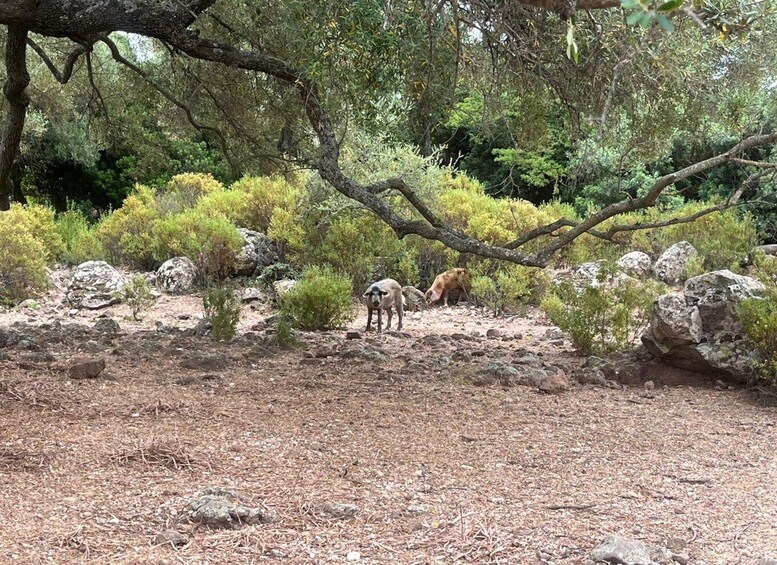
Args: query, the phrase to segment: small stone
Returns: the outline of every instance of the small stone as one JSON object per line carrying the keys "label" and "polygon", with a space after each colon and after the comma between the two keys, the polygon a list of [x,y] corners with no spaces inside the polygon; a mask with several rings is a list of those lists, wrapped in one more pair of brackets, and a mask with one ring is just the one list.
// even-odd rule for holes
{"label": "small stone", "polygon": [[117,321],[111,318],[101,318],[96,321],[93,327],[95,331],[106,335],[113,336],[118,334],[120,330],[120,327]]}
{"label": "small stone", "polygon": [[360,552],[356,551],[350,551],[352,552],[348,552],[346,557],[347,561],[352,562],[360,561],[361,560],[361,556]]}
{"label": "small stone", "polygon": [[69,368],[68,371],[69,376],[74,379],[85,379],[98,377],[105,368],[106,364],[104,359],[82,359],[73,362]]}
{"label": "small stone", "polygon": [[170,544],[174,547],[180,547],[186,545],[188,542],[188,538],[186,535],[172,529],[170,530],[166,530],[158,534],[154,539],[153,544],[156,545]]}
{"label": "small stone", "polygon": [[358,506],[351,504],[334,502],[322,506],[321,509],[324,513],[328,514],[333,517],[343,519],[351,518],[357,514],[359,510]]}
{"label": "small stone", "polygon": [[486,331],[486,337],[493,338],[497,338],[502,336],[502,332],[497,329],[493,328]]}
{"label": "small stone", "polygon": [[355,331],[351,330],[353,331],[347,331],[345,336],[347,340],[351,340],[360,339],[363,337],[359,331]]}
{"label": "small stone", "polygon": [[645,390],[651,391],[655,389],[655,383],[651,380],[644,382],[643,386]]}
{"label": "small stone", "polygon": [[564,371],[560,370],[557,373],[547,376],[541,380],[539,386],[538,385],[539,390],[548,394],[558,394],[568,389],[569,385]]}
{"label": "small stone", "polygon": [[564,339],[564,333],[558,328],[550,328],[546,330],[545,335],[546,338],[553,340]]}

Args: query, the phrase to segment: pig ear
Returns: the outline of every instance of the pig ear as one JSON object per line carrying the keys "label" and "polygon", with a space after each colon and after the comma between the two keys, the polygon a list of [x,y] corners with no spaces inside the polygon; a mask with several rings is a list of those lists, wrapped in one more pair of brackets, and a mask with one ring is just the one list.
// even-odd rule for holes
{"label": "pig ear", "polygon": [[370,295],[370,290],[368,290],[364,293],[363,297],[364,296],[366,297]]}
{"label": "pig ear", "polygon": [[389,294],[388,291],[382,290],[380,291],[381,295],[385,296]]}

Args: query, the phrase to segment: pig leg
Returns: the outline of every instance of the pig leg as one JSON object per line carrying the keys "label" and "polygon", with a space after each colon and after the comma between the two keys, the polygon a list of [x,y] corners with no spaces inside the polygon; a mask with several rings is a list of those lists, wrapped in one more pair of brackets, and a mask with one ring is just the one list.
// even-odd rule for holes
{"label": "pig leg", "polygon": [[386,309],[387,317],[387,323],[386,328],[388,331],[391,327],[392,314],[392,310],[390,307]]}
{"label": "pig leg", "polygon": [[364,331],[368,332],[371,330],[371,326],[372,320],[373,311],[372,309],[368,307],[368,314],[366,330]]}
{"label": "pig leg", "polygon": [[377,332],[380,333],[382,332],[382,309],[378,307],[377,312],[377,325],[378,327]]}

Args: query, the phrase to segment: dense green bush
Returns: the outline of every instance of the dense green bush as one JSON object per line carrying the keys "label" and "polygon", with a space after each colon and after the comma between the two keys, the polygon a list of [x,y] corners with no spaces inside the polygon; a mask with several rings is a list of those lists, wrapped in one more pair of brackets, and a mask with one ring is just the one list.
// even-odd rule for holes
{"label": "dense green bush", "polygon": [[179,213],[195,207],[201,198],[208,195],[223,193],[225,189],[222,183],[209,174],[199,173],[184,173],[176,175],[165,185],[164,189],[159,192],[157,206],[162,215]]}
{"label": "dense green bush", "polygon": [[598,286],[587,286],[581,289],[576,288],[572,281],[564,281],[553,286],[541,302],[542,309],[554,324],[569,334],[575,346],[585,354],[600,354],[627,349],[635,345],[649,323],[652,304],[656,297],[664,291],[666,287],[655,281],[640,282],[635,280],[608,282],[608,277],[614,273],[614,269],[610,267],[601,269]]}
{"label": "dense green bush", "polygon": [[753,298],[744,300],[738,304],[739,317],[748,336],[754,344],[758,358],[756,365],[760,377],[773,385],[777,384],[777,285],[770,284],[763,298]]}
{"label": "dense green bush", "polygon": [[211,334],[214,339],[221,340],[230,340],[235,336],[242,309],[240,301],[232,290],[228,288],[219,288],[215,287],[207,290],[203,296],[203,306],[206,319],[211,323]]}
{"label": "dense green bush", "polygon": [[159,263],[176,256],[185,256],[191,259],[197,267],[203,282],[223,279],[231,275],[234,271],[237,254],[241,249],[243,241],[235,226],[222,216],[208,216],[196,209],[168,216],[158,221],[154,226],[153,231],[155,247],[154,256]]}
{"label": "dense green bush", "polygon": [[94,230],[81,211],[73,209],[60,214],[57,219],[57,230],[64,243],[65,250],[61,258],[66,264],[76,265],[89,260],[105,260],[105,251]]}
{"label": "dense green bush", "polygon": [[310,267],[304,273],[301,280],[288,292],[281,296],[281,315],[295,327],[306,330],[322,330],[338,328],[342,327],[354,317],[354,310],[351,296],[353,291],[352,283],[347,277],[336,274],[332,269],[325,267]]}
{"label": "dense green bush", "polygon": [[14,202],[8,211],[1,213],[6,217],[6,221],[23,226],[43,245],[45,263],[50,264],[60,259],[65,250],[65,245],[57,228],[54,209],[36,204],[22,205]]}
{"label": "dense green bush", "polygon": [[469,298],[486,307],[496,316],[507,311],[512,310],[528,302],[532,295],[534,289],[537,285],[537,269],[528,268],[516,265],[503,265],[490,275],[475,275],[472,280]]}
{"label": "dense green bush", "polygon": [[96,235],[103,247],[110,262],[144,270],[152,269],[156,265],[155,254],[156,240],[153,233],[154,226],[160,216],[157,206],[156,194],[152,189],[138,184],[133,193],[125,199],[124,204],[118,209],[102,219],[96,227]]}
{"label": "dense green bush", "polygon": [[18,221],[18,215],[12,215],[8,213],[0,213],[0,303],[15,303],[44,289],[47,283],[46,272],[48,254],[47,254],[44,243],[33,235],[28,224]]}

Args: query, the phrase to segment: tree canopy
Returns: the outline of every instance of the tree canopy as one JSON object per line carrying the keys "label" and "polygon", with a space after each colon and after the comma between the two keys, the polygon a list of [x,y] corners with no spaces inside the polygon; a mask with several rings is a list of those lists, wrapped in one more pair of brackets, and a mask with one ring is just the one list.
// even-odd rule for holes
{"label": "tree canopy", "polygon": [[[770,3],[725,0],[659,3],[604,0],[437,1],[423,0],[292,0],[283,2],[230,0],[45,0],[35,3],[13,0],[0,3],[0,24],[5,25],[5,119],[0,146],[0,208],[24,196],[23,173],[42,169],[38,183],[64,162],[90,172],[99,196],[153,171],[209,170],[226,179],[249,173],[289,172],[301,167],[314,169],[336,190],[374,212],[401,237],[411,233],[439,241],[456,250],[528,265],[545,266],[555,252],[585,232],[610,240],[619,232],[650,227],[616,224],[598,230],[601,223],[624,212],[652,206],[668,191],[693,192],[703,178],[720,202],[695,214],[695,218],[746,202],[774,203],[775,88],[777,84],[777,15]],[[379,133],[394,142],[412,142],[427,156],[443,145],[441,156],[486,180],[494,191],[537,198],[596,190],[599,206],[580,223],[564,218],[517,237],[504,247],[486,244],[448,227],[402,177],[367,183],[342,172],[339,149],[357,132]],[[550,232],[559,235],[536,253],[521,252],[522,246]],[[412,207],[411,214],[397,209],[386,196],[398,192]],[[601,180],[601,170],[610,170],[618,181],[610,186]]]}

